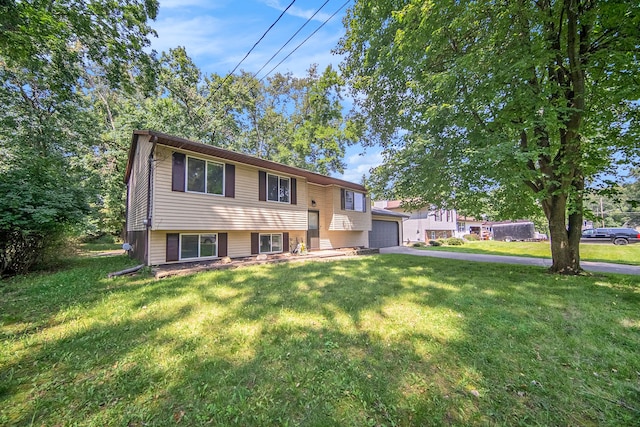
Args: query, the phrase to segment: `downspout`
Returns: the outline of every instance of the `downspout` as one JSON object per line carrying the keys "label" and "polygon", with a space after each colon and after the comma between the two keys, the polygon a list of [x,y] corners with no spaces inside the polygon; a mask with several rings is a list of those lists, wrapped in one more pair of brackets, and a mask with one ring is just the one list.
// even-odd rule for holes
{"label": "downspout", "polygon": [[151,212],[152,200],[152,187],[153,181],[152,177],[155,151],[158,139],[155,135],[151,137],[150,142],[152,142],[152,148],[149,155],[148,162],[149,169],[148,170],[147,197],[147,207],[146,211],[147,215],[145,227],[146,227],[146,239],[145,260],[145,264],[149,265],[150,241],[150,231],[152,223],[152,216]]}

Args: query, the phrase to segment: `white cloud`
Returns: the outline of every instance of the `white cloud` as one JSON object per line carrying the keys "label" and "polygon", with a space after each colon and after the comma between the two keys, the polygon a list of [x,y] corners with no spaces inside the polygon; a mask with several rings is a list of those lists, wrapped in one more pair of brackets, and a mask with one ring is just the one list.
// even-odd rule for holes
{"label": "white cloud", "polygon": [[374,152],[350,155],[347,159],[347,166],[343,175],[338,177],[351,182],[360,183],[363,175],[368,177],[370,173],[369,172],[371,168],[379,166],[383,163],[383,158],[382,151],[376,151]]}
{"label": "white cloud", "polygon": [[225,23],[219,19],[205,15],[187,19],[175,18],[172,17],[159,20],[156,29],[159,38],[152,40],[152,47],[159,52],[163,51],[167,51],[178,46],[185,46],[189,55],[218,55],[223,53],[227,49],[226,45],[222,43],[222,33],[224,33]]}

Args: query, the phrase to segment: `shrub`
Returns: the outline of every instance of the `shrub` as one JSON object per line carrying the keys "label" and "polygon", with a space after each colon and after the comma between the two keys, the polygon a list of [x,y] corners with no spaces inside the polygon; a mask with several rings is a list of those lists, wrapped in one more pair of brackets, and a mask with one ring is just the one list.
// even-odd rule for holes
{"label": "shrub", "polygon": [[463,237],[463,239],[470,241],[478,241],[480,240],[480,236],[476,234],[465,234]]}
{"label": "shrub", "polygon": [[45,263],[58,257],[61,248],[65,247],[65,237],[70,225],[77,224],[88,211],[87,196],[81,185],[74,185],[80,180],[72,174],[63,160],[56,161],[50,157],[42,158],[36,156],[20,158],[13,156],[10,162],[0,164],[0,218],[0,277],[25,273],[37,265],[41,267]]}
{"label": "shrub", "polygon": [[417,242],[412,244],[413,247],[424,247],[425,245],[425,243],[423,242]]}
{"label": "shrub", "polygon": [[454,237],[450,237],[445,240],[445,244],[447,245],[454,246],[459,246],[464,244],[464,240],[460,238]]}
{"label": "shrub", "polygon": [[430,246],[435,246],[433,247],[439,246],[443,245],[441,244],[443,243],[437,240],[430,240],[429,243]]}

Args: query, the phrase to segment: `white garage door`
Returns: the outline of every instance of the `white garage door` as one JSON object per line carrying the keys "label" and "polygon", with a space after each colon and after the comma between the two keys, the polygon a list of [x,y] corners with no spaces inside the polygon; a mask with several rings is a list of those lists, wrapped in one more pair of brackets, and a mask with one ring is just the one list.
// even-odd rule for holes
{"label": "white garage door", "polygon": [[399,229],[397,221],[392,221],[372,220],[372,229],[369,233],[369,248],[379,248],[390,247],[399,245]]}

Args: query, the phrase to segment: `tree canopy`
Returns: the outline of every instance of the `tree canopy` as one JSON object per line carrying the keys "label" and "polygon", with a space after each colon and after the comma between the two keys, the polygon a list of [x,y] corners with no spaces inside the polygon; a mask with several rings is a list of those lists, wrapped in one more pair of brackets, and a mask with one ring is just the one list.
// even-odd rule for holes
{"label": "tree canopy", "polygon": [[375,171],[373,180],[381,193],[408,201],[412,205],[439,203],[475,214],[488,205],[504,216],[524,216],[533,209],[542,209],[549,223],[553,261],[552,271],[570,274],[580,272],[579,243],[583,219],[583,196],[589,185],[603,177],[617,173],[620,163],[637,160],[640,87],[637,78],[640,66],[638,55],[640,35],[640,6],[636,1],[548,0],[503,2],[442,0],[440,1],[359,1],[347,12],[347,32],[337,50],[345,55],[343,71],[354,90],[357,114],[369,127],[368,141],[384,145],[386,163]]}
{"label": "tree canopy", "polygon": [[41,260],[46,251],[71,226],[80,223],[100,197],[94,170],[95,157],[100,141],[100,128],[92,109],[92,103],[87,94],[93,81],[101,80],[107,88],[131,88],[153,85],[155,72],[153,53],[144,53],[143,48],[149,44],[148,36],[154,34],[146,21],[155,18],[158,6],[157,0],[119,2],[105,1],[50,2],[8,0],[0,4],[0,170],[0,275],[22,272]]}

